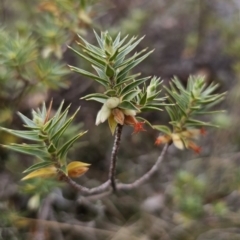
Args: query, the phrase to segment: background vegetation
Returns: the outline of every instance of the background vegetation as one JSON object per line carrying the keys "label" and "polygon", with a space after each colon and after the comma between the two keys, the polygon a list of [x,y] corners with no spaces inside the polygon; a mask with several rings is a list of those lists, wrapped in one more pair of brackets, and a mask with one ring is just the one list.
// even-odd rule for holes
{"label": "background vegetation", "polygon": [[[201,140],[202,152],[198,155],[190,151],[180,151],[172,145],[158,172],[149,182],[138,189],[128,192],[120,192],[116,195],[106,196],[82,197],[67,185],[54,180],[37,179],[27,182],[20,182],[23,171],[34,162],[33,158],[0,148],[0,239],[94,239],[130,239],[225,240],[238,239],[240,235],[239,231],[240,219],[239,215],[240,199],[239,187],[240,183],[239,156],[240,143],[239,126],[239,109],[240,87],[239,80],[240,74],[239,1],[196,0],[184,0],[180,1],[168,0],[151,1],[147,0],[92,1],[66,0],[42,1],[27,1],[12,0],[11,3],[1,0],[0,57],[0,126],[15,129],[22,129],[22,122],[15,112],[19,111],[28,116],[32,115],[29,109],[38,107],[45,100],[48,104],[53,97],[53,110],[57,110],[60,103],[65,99],[65,107],[72,103],[70,110],[72,114],[81,104],[81,109],[73,125],[66,134],[66,139],[79,131],[89,130],[70,153],[71,158],[92,164],[91,168],[78,182],[89,187],[95,186],[106,180],[113,139],[106,123],[95,126],[96,114],[101,107],[98,103],[79,100],[81,96],[97,91],[102,91],[101,86],[80,75],[70,72],[67,64],[90,70],[89,66],[65,46],[70,45],[74,47],[77,34],[84,36],[91,43],[95,42],[93,31],[108,31],[113,35],[118,33],[141,36],[147,35],[137,48],[155,48],[155,52],[136,68],[135,72],[141,71],[145,76],[152,75],[160,76],[166,85],[173,76],[177,76],[185,86],[190,73],[204,75],[208,84],[213,81],[220,84],[219,92],[228,91],[228,97],[220,107],[228,110],[226,113],[214,114],[210,118],[223,128],[208,130],[205,138]],[[126,127],[123,132],[117,170],[117,178],[124,182],[131,181],[151,167],[159,154],[160,148],[153,144],[159,133],[149,128],[147,132],[131,135],[133,129]],[[154,124],[166,123],[170,120],[163,112],[142,115]],[[22,141],[4,132],[0,132],[0,142],[4,144]]]}

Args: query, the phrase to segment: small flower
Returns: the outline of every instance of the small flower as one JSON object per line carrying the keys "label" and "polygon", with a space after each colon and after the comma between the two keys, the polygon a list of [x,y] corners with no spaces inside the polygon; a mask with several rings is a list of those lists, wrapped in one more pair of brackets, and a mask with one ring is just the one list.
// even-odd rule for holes
{"label": "small flower", "polygon": [[105,122],[110,116],[112,112],[112,109],[114,109],[119,105],[120,101],[121,100],[115,97],[112,97],[110,98],[105,102],[100,110],[97,115],[96,122],[95,124],[98,125],[101,123]]}
{"label": "small flower", "polygon": [[124,123],[126,125],[130,125],[134,127],[134,131],[133,134],[136,133],[143,131],[147,131],[143,128],[143,124],[146,122],[138,122],[138,121],[134,116],[128,115],[129,116],[125,116]]}
{"label": "small flower", "polygon": [[184,137],[194,139],[198,139],[200,135],[204,135],[202,136],[206,135],[206,130],[203,128],[199,129],[195,129],[196,128],[192,129],[188,129],[184,131],[183,131],[179,134]]}
{"label": "small flower", "polygon": [[164,135],[160,136],[156,139],[155,144],[156,145],[164,144],[168,143],[172,140],[171,136],[167,135]]}
{"label": "small flower", "polygon": [[201,150],[202,150],[201,147],[197,146],[194,142],[190,141],[190,143],[189,141],[187,147],[192,149],[195,153],[200,154]]}
{"label": "small flower", "polygon": [[158,137],[155,142],[156,145],[169,143],[172,141],[175,146],[179,149],[184,149],[184,147],[189,148],[190,148],[195,152],[199,154],[201,151],[201,147],[200,147],[193,142],[192,139],[198,139],[199,135],[204,135],[206,134],[206,130],[203,128],[199,129],[187,129],[181,132],[173,133],[170,135],[163,135]]}
{"label": "small flower", "polygon": [[101,123],[102,123],[108,119],[111,114],[111,109],[110,109],[104,104],[100,110],[97,115],[96,122],[95,124],[98,125]]}
{"label": "small flower", "polygon": [[136,122],[134,125],[134,130],[133,134],[136,133],[143,131],[147,131],[143,128],[143,124],[146,122]]}

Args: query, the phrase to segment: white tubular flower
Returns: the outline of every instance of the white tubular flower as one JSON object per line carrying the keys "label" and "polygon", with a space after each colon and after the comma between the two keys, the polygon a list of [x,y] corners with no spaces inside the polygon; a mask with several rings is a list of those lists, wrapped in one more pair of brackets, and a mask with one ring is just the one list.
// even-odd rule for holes
{"label": "white tubular flower", "polygon": [[111,109],[106,106],[106,103],[105,103],[100,110],[97,115],[96,122],[95,124],[98,125],[101,123],[102,123],[108,119],[111,114]]}
{"label": "white tubular flower", "polygon": [[108,99],[104,105],[105,105],[110,109],[116,108],[119,104],[120,103],[120,99],[116,97],[112,97]]}

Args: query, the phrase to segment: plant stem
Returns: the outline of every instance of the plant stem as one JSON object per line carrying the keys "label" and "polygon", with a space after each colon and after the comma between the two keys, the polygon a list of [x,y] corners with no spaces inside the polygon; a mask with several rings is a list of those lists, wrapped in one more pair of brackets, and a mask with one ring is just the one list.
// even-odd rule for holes
{"label": "plant stem", "polygon": [[117,155],[120,145],[121,137],[123,126],[119,124],[117,124],[115,135],[114,143],[113,146],[111,155],[111,159],[109,171],[109,180],[110,180],[113,191],[114,192],[116,192],[116,184],[115,180],[116,168]]}
{"label": "plant stem", "polygon": [[158,170],[161,163],[167,151],[169,145],[167,144],[166,144],[163,149],[155,164],[152,167],[152,168],[141,177],[132,183],[127,184],[121,183],[118,184],[117,187],[120,190],[131,190],[138,187],[143,184],[147,182]]}
{"label": "plant stem", "polygon": [[[59,179],[68,183],[68,184],[78,191],[83,195],[90,195],[90,196],[103,193],[106,193],[106,196],[111,193],[111,189],[109,192],[109,188],[111,184],[112,185],[111,179],[108,180],[104,183],[97,187],[91,188],[87,188],[78,184],[72,180],[72,179],[59,169],[58,170],[58,176],[61,178]],[[152,168],[141,177],[132,183],[127,184],[123,183],[118,183],[116,184],[114,180],[115,188],[115,189],[122,190],[131,190],[138,187],[143,184],[147,182],[158,170],[166,154],[169,145],[167,144],[166,144],[163,149],[155,164],[152,167]],[[123,130],[121,129],[120,133]],[[105,194],[102,195],[105,196]],[[117,136],[117,131],[116,134]],[[113,177],[115,176],[114,174]]]}

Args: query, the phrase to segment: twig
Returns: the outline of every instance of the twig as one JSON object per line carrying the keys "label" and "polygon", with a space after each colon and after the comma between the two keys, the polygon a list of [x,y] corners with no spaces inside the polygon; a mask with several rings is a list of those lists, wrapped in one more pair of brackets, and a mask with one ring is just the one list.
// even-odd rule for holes
{"label": "twig", "polygon": [[92,188],[88,188],[80,185],[81,184],[78,184],[74,181],[68,176],[63,172],[60,170],[58,170],[58,175],[60,179],[61,180],[66,182],[75,189],[84,195],[92,195],[102,193],[108,190],[109,190],[110,184],[110,180],[108,180],[104,183],[97,187]]}
{"label": "twig", "polygon": [[117,187],[120,190],[131,190],[138,187],[143,184],[147,182],[158,170],[161,163],[162,162],[165,155],[167,151],[169,145],[167,144],[166,144],[163,149],[155,164],[154,164],[150,170],[141,177],[132,183],[127,184],[121,183],[118,184]]}
{"label": "twig", "polygon": [[117,153],[119,149],[120,146],[121,136],[123,126],[119,124],[117,124],[115,136],[114,142],[111,155],[111,159],[109,171],[109,180],[111,181],[111,185],[114,193],[115,191],[116,193],[116,184],[115,179],[116,169]]}
{"label": "twig", "polygon": [[[165,156],[169,145],[167,144],[166,144],[163,149],[155,164],[154,164],[150,170],[141,177],[132,183],[127,184],[121,183],[117,183],[115,187],[119,190],[131,190],[138,187],[143,184],[145,183],[158,171],[159,167],[163,160],[164,156]],[[60,179],[66,182],[82,194],[85,195],[92,195],[104,193],[106,192],[106,196],[110,194],[112,192],[109,188],[112,183],[109,178],[109,180],[97,187],[93,188],[87,188],[78,184],[75,182],[61,171],[59,169],[59,175]],[[105,194],[102,195],[105,196]]]}

